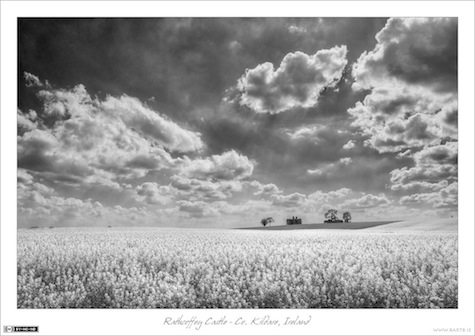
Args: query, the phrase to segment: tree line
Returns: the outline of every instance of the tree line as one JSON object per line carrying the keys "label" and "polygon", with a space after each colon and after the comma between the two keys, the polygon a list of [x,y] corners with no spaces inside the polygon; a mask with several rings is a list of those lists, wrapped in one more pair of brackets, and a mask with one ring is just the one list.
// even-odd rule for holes
{"label": "tree line", "polygon": [[[325,219],[324,223],[327,223],[345,222],[346,223],[351,222],[352,216],[351,218],[351,213],[347,211],[344,212],[342,216],[342,220],[337,217],[337,215],[338,211],[334,209],[331,209],[326,212],[324,216],[326,220]],[[268,225],[272,225],[270,224],[275,222],[273,218],[271,217],[268,217],[261,219],[261,224],[265,227]]]}

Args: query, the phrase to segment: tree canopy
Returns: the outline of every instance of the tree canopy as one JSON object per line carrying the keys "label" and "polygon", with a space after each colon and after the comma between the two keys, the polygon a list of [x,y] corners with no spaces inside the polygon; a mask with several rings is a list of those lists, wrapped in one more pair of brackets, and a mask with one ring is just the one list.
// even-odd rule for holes
{"label": "tree canopy", "polygon": [[350,222],[352,218],[350,212],[347,211],[343,213],[343,218],[345,221],[346,222]]}
{"label": "tree canopy", "polygon": [[268,218],[263,218],[261,221],[261,223],[264,227],[269,224],[275,221],[274,220],[272,217],[266,217]]}

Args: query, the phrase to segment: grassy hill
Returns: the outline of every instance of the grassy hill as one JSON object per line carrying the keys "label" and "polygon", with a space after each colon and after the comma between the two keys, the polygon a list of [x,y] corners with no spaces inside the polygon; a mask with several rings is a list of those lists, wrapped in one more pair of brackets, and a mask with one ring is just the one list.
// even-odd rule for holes
{"label": "grassy hill", "polygon": [[409,220],[402,221],[382,226],[367,228],[366,231],[390,232],[411,231],[441,231],[458,232],[458,220],[453,218],[446,218],[444,219],[431,219]]}
{"label": "grassy hill", "polygon": [[311,224],[289,225],[285,225],[261,227],[256,226],[256,227],[241,228],[241,229],[256,230],[300,230],[309,229],[316,230],[320,229],[327,230],[354,230],[365,229],[380,226],[384,226],[391,223],[395,223],[397,221],[375,221],[373,222],[363,222],[341,223],[325,223]]}

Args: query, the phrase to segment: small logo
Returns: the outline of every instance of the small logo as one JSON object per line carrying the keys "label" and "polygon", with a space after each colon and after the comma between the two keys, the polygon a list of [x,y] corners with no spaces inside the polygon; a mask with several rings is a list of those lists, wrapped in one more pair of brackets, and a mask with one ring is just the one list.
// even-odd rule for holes
{"label": "small logo", "polygon": [[4,331],[5,333],[9,333],[22,332],[22,333],[29,332],[39,332],[39,327],[37,326],[4,326]]}

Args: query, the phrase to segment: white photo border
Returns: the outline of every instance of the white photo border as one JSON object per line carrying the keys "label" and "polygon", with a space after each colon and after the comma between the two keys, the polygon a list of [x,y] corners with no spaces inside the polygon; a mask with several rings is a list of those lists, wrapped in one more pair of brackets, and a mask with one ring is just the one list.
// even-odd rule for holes
{"label": "white photo border", "polygon": [[[258,2],[178,1],[174,2],[82,1],[71,2],[65,1],[1,1],[1,8],[1,294],[1,335],[5,325],[39,326],[39,335],[290,335],[440,335],[448,333],[437,332],[434,328],[471,329],[466,335],[474,334],[474,203],[474,27],[474,3],[470,1],[369,1],[365,2],[359,1],[266,1]],[[155,309],[151,310],[109,309],[100,310],[90,309],[17,309],[16,296],[16,239],[17,235],[16,190],[16,125],[17,91],[17,17],[143,17],[358,17],[445,16],[458,17],[459,41],[459,209],[459,309],[409,309],[334,309],[260,309],[256,310],[218,309]],[[163,325],[166,317],[189,319],[193,318],[218,320],[224,316],[233,322],[240,317],[248,319],[266,316],[276,319],[299,316],[302,320],[311,316],[311,323],[305,326],[284,327],[256,326],[204,326],[199,329]]]}

